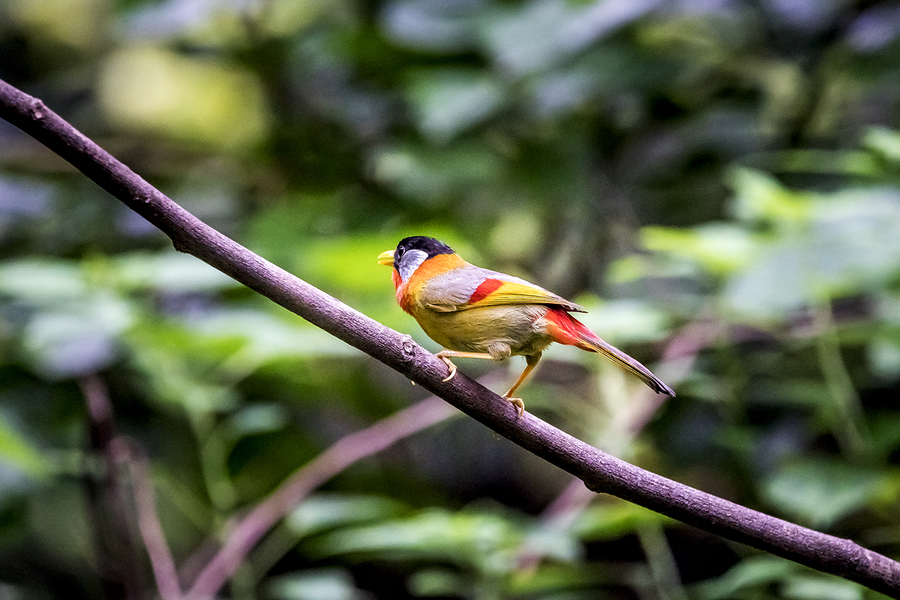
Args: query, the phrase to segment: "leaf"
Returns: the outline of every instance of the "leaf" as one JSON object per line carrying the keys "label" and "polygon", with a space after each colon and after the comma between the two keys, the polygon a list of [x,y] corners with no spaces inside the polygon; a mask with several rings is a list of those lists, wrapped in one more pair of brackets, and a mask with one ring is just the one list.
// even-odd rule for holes
{"label": "leaf", "polygon": [[288,515],[286,522],[289,528],[298,535],[305,536],[332,529],[396,517],[406,511],[403,504],[385,497],[372,495],[346,495],[330,493],[320,493],[308,498]]}
{"label": "leaf", "polygon": [[409,579],[408,586],[413,595],[417,597],[471,597],[471,586],[463,574],[449,569],[430,568],[417,570]]}
{"label": "leaf", "polygon": [[372,157],[373,169],[375,178],[401,195],[429,207],[445,203],[472,190],[481,189],[503,171],[503,164],[496,155],[483,145],[460,141],[448,147],[443,147],[438,151],[424,146],[408,145],[392,145],[379,149]]}
{"label": "leaf", "polygon": [[408,96],[413,105],[419,128],[423,134],[440,143],[445,143],[475,125],[484,121],[494,113],[504,102],[504,92],[501,86],[488,76],[475,70],[448,69],[432,70],[421,72],[411,77]]}
{"label": "leaf", "polygon": [[805,222],[809,216],[809,194],[791,191],[785,188],[770,175],[747,168],[738,168],[733,170],[730,176],[730,182],[735,192],[735,196],[732,203],[732,212],[739,219],[745,221],[764,221],[773,223],[780,227],[791,224]]}
{"label": "leaf", "polygon": [[793,312],[816,302],[818,298],[813,294],[813,286],[808,280],[812,273],[808,246],[798,239],[778,240],[760,251],[755,260],[728,280],[722,293],[722,301],[725,309],[736,314],[738,318],[751,320],[758,319],[785,319]]}
{"label": "leaf", "polygon": [[322,538],[315,545],[318,554],[325,556],[351,555],[368,556],[375,555],[393,560],[411,559],[448,561],[453,564],[475,568],[481,571],[504,572],[511,568],[515,550],[523,539],[523,533],[502,517],[483,513],[453,512],[431,508],[405,519],[383,521],[375,525],[341,529]]}
{"label": "leaf", "polygon": [[118,357],[120,337],[134,321],[130,305],[116,298],[103,294],[97,294],[92,302],[74,303],[51,310],[37,313],[25,328],[23,344],[36,369],[45,376],[54,379],[74,377],[98,371],[108,366]]}
{"label": "leaf", "polygon": [[650,12],[661,4],[661,0],[606,0],[602,2],[579,3],[562,0],[532,0],[524,5],[499,11],[492,17],[484,20],[484,39],[488,50],[503,70],[520,77],[553,67],[576,55],[598,40]]}
{"label": "leaf", "polygon": [[863,600],[863,587],[858,584],[836,577],[830,577],[810,575],[808,576],[795,576],[788,579],[782,589],[782,593],[785,598],[795,600]]}
{"label": "leaf", "polygon": [[[51,466],[41,451],[33,445],[0,413],[0,461],[7,464],[27,475],[36,478],[42,477],[50,472]],[[3,488],[10,488],[9,475],[0,470],[0,480],[4,481]]]}
{"label": "leaf", "polygon": [[242,407],[228,417],[223,426],[228,438],[233,441],[249,436],[277,431],[287,426],[289,422],[288,414],[284,407],[278,404],[271,403],[267,404],[256,404]]}
{"label": "leaf", "polygon": [[588,540],[605,540],[618,538],[636,531],[643,526],[650,524],[656,525],[668,522],[668,518],[650,510],[624,501],[607,502],[594,505],[581,516],[576,527],[580,538]]}
{"label": "leaf", "polygon": [[742,228],[730,224],[714,223],[690,229],[681,229],[658,227],[646,227],[641,230],[643,244],[648,250],[665,253],[694,261],[703,267],[706,271],[715,275],[726,275],[744,268],[759,251],[760,241],[757,237]]}
{"label": "leaf", "polygon": [[416,49],[447,53],[473,49],[475,44],[478,18],[482,15],[482,6],[476,2],[455,2],[449,3],[443,0],[401,0],[388,3],[385,7],[382,21],[388,36],[399,45]]}
{"label": "leaf", "polygon": [[34,303],[49,304],[84,297],[89,290],[80,267],[75,263],[68,261],[56,261],[37,258],[7,261],[0,265],[0,293]]}
{"label": "leaf", "polygon": [[267,589],[272,598],[279,600],[360,600],[371,597],[357,588],[350,573],[342,569],[336,568],[311,570],[274,577],[268,581]]}
{"label": "leaf", "polygon": [[223,152],[246,153],[264,139],[269,125],[269,118],[261,85],[254,74],[223,61],[189,55],[150,46],[130,46],[115,51],[102,67],[98,91],[101,104],[112,122],[121,127],[145,133],[168,136],[190,144],[216,148]]}
{"label": "leaf", "polygon": [[873,188],[848,190],[830,195],[817,197],[806,202],[802,227],[779,227],[768,247],[764,247],[744,269],[735,273],[727,284],[723,294],[725,306],[743,317],[756,318],[785,318],[790,312],[832,298],[890,282],[900,271],[900,238],[896,234],[900,225],[900,191],[892,188]]}
{"label": "leaf", "polygon": [[897,131],[881,127],[872,127],[866,133],[863,139],[863,143],[866,147],[879,154],[886,160],[895,163],[900,163],[900,135]]}
{"label": "leaf", "polygon": [[595,298],[579,298],[577,302],[589,312],[576,317],[586,325],[612,344],[635,343],[657,341],[663,338],[669,330],[670,322],[669,315],[657,307],[639,300],[625,299],[600,302]]}
{"label": "leaf", "polygon": [[842,518],[865,507],[877,494],[883,482],[883,475],[878,471],[866,469],[843,462],[812,458],[803,458],[789,462],[768,478],[763,487],[763,492],[768,501],[791,518],[799,520],[817,528],[826,528]]}
{"label": "leaf", "polygon": [[133,290],[155,290],[167,292],[211,292],[241,287],[239,283],[193,256],[171,251],[156,254],[142,253],[132,253],[116,257],[114,261],[118,281],[127,288]]}
{"label": "leaf", "polygon": [[797,570],[796,565],[784,559],[767,556],[758,556],[745,559],[730,569],[722,576],[715,580],[703,583],[695,586],[695,596],[702,600],[729,600],[738,596],[739,592],[767,585],[773,582],[781,581]]}

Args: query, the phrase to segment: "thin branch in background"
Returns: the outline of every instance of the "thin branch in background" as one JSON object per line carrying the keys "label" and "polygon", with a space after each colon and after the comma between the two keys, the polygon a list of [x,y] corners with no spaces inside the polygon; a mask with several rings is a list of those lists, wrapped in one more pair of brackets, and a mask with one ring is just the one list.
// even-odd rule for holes
{"label": "thin branch in background", "polygon": [[124,437],[118,437],[111,443],[117,464],[124,465],[129,469],[139,529],[144,546],[148,554],[158,591],[162,600],[179,600],[182,596],[175,562],[168,545],[159,519],[149,461],[143,451],[134,441]]}
{"label": "thin branch in background", "polygon": [[[405,335],[390,329],[253,253],[196,218],[59,117],[42,102],[0,80],[0,115],[70,162],[85,175],[169,236],[177,250],[189,253],[352,346],[373,357],[535,455],[583,480],[589,490],[613,495],[720,536],[862,584],[900,599],[900,563],[853,542],[818,532],[717,497],[647,471],[608,454],[556,428],[527,412],[521,415],[502,398],[461,373],[445,382],[446,364]],[[231,562],[240,546],[236,543],[202,583],[218,581],[221,572],[234,570]]]}
{"label": "thin branch in background", "polygon": [[[714,322],[703,320],[699,320],[682,327],[669,341],[663,351],[660,362],[662,366],[658,371],[664,375],[667,381],[671,381],[676,385],[685,379],[692,370],[700,352],[712,345],[722,330],[722,326]],[[586,488],[580,480],[576,479],[552,502],[546,507],[541,516],[546,523],[553,522],[559,527],[568,526],[597,496]],[[627,433],[631,441],[642,431],[667,399],[642,387],[636,393],[630,404],[636,405],[640,409],[629,413],[627,422],[617,423],[617,428]]]}
{"label": "thin branch in background", "polygon": [[652,522],[640,526],[637,531],[637,536],[644,554],[655,589],[655,597],[661,600],[688,600],[687,594],[682,583],[677,564],[673,555],[662,524],[657,522]]}
{"label": "thin branch in background", "polygon": [[822,375],[830,395],[833,409],[829,417],[833,433],[842,451],[849,457],[860,457],[870,445],[861,402],[841,353],[840,342],[831,305],[826,301],[813,309],[813,323],[816,334],[816,351]]}
{"label": "thin branch in background", "polygon": [[[682,327],[670,339],[663,350],[658,371],[665,379],[675,385],[687,378],[701,352],[712,345],[723,329],[722,324],[706,319],[699,319]],[[540,518],[542,527],[558,530],[563,530],[571,526],[597,497],[580,479],[574,478],[563,490],[542,512]],[[619,451],[625,451],[627,446],[631,444],[665,402],[666,397],[651,393],[648,389],[642,386],[628,404],[638,408],[625,414],[625,420],[613,425],[617,430],[625,432],[628,438],[621,441]],[[535,551],[526,545],[519,556],[518,567],[527,570],[535,569],[542,558],[541,552]]]}
{"label": "thin branch in background", "polygon": [[115,432],[112,404],[105,384],[98,375],[94,374],[78,379],[78,384],[86,403],[92,450],[101,462],[98,469],[87,469],[86,481],[92,513],[91,523],[95,534],[98,566],[102,583],[104,597],[110,600],[115,599],[139,600],[144,597],[140,565],[137,548],[129,519],[118,471],[118,463],[114,446]]}
{"label": "thin branch in background", "polygon": [[[187,597],[211,597],[225,584],[258,541],[311,491],[355,462],[380,451],[400,440],[460,413],[438,398],[431,397],[376,423],[368,428],[342,438],[315,459],[297,471],[234,526],[224,545],[208,562]],[[126,466],[130,471],[135,505],[142,539],[150,560],[158,591],[163,600],[178,600],[184,597],[180,585],[175,561],[168,546],[159,518],[148,458],[133,440],[121,436],[110,440],[109,446],[116,464]]]}
{"label": "thin branch in background", "polygon": [[214,596],[225,584],[253,547],[265,535],[312,491],[357,461],[385,449],[398,441],[461,413],[437,397],[430,397],[375,423],[367,428],[343,437],[314,459],[296,471],[281,485],[236,524],[219,551],[199,574],[187,594],[187,598],[205,598]]}

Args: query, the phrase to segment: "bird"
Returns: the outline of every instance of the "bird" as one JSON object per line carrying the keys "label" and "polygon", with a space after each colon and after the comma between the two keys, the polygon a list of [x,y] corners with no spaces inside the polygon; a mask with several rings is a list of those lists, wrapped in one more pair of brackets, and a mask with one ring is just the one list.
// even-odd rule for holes
{"label": "bird", "polygon": [[526,368],[503,397],[513,404],[520,417],[524,412],[524,400],[513,395],[540,360],[545,349],[554,342],[601,354],[634,375],[656,392],[674,397],[676,393],[641,363],[609,344],[570,314],[586,312],[584,308],[524,279],[473,265],[465,261],[448,245],[432,237],[413,236],[402,239],[394,249],[383,252],[377,258],[378,263],[392,267],[392,278],[399,306],[414,318],[427,335],[444,348],[435,355],[447,365],[450,374],[443,381],[451,380],[458,370],[451,358],[470,358],[500,360],[519,355],[526,358]]}

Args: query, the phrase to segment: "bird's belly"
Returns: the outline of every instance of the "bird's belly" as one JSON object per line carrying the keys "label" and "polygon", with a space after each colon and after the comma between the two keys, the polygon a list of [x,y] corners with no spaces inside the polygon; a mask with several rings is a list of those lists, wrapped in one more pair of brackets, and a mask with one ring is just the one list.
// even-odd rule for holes
{"label": "bird's belly", "polygon": [[484,307],[452,312],[440,312],[426,309],[418,311],[415,317],[422,328],[430,338],[447,349],[466,352],[487,353],[498,359],[514,355],[533,355],[547,347],[552,341],[546,330],[546,326],[543,318],[547,311],[546,306],[534,305],[513,305]]}

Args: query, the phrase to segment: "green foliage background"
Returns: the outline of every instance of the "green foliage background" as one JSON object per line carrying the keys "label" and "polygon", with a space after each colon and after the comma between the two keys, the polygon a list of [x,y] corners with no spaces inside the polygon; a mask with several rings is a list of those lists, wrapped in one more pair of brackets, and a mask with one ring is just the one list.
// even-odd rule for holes
{"label": "green foliage background", "polygon": [[[653,367],[679,394],[659,406],[636,382],[577,349],[553,348],[523,392],[529,410],[597,446],[679,481],[900,558],[900,279],[900,10],[894,2],[871,0],[527,0],[247,0],[7,0],[0,5],[0,77],[36,96],[193,213],[257,252],[378,320],[437,349],[395,305],[388,272],[374,258],[407,234],[441,237],[472,262],[522,275],[589,307],[586,324]],[[180,565],[283,480],[338,439],[410,404],[425,394],[385,368],[172,248],[163,236],[16,129],[0,122],[0,598],[97,597],[102,591],[93,496],[102,467],[89,444],[84,382],[100,382],[112,398],[118,427],[149,454],[162,523]],[[244,564],[226,593],[235,598],[344,600],[378,598],[576,599],[581,598],[769,598],[853,600],[878,596],[859,587],[717,539],[608,497],[559,508],[567,477],[466,419],[454,419],[368,458],[319,489]],[[511,368],[461,362],[467,374],[514,373],[523,366],[514,358]],[[139,554],[147,591],[154,593],[144,553]]]}

